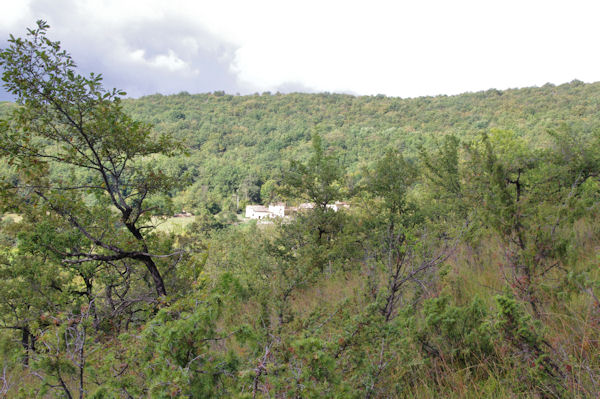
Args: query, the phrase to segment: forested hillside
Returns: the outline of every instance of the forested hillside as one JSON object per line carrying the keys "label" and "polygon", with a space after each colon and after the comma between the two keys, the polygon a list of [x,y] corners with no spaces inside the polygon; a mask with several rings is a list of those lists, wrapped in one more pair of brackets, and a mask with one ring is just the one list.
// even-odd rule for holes
{"label": "forested hillside", "polygon": [[[289,159],[308,159],[312,134],[318,133],[327,144],[327,151],[335,154],[340,164],[350,176],[360,175],[363,168],[381,156],[389,148],[397,149],[410,159],[415,159],[420,147],[430,148],[439,138],[448,135],[469,139],[494,129],[509,130],[530,143],[548,142],[547,131],[565,124],[583,134],[589,134],[600,127],[600,83],[588,84],[575,81],[558,86],[548,84],[542,87],[500,91],[495,89],[482,92],[458,95],[404,99],[381,96],[355,96],[340,94],[265,93],[246,96],[231,95],[220,92],[192,95],[185,93],[167,96],[158,94],[137,99],[123,100],[124,109],[135,119],[153,124],[154,132],[170,134],[186,148],[185,154],[159,160],[160,167],[182,180],[171,194],[177,207],[201,211],[207,206],[239,213],[247,203],[266,203],[271,199],[273,188],[281,182],[283,168]],[[0,103],[0,116],[6,116],[15,105],[11,103]]]}
{"label": "forested hillside", "polygon": [[[430,146],[438,138],[450,134],[469,139],[495,128],[510,130],[529,142],[548,141],[547,131],[565,123],[585,135],[600,127],[600,83],[590,84],[575,81],[564,85],[501,91],[495,90],[449,97],[445,96],[408,99],[330,94],[271,94],[236,96],[219,93],[196,95],[184,93],[172,96],[155,95],[124,102],[125,109],[135,118],[154,124],[156,131],[170,133],[189,149],[189,156],[172,158],[163,166],[189,178],[182,190],[179,206],[198,208],[211,201],[217,201],[222,208],[234,210],[237,205],[232,196],[236,194],[242,199],[241,208],[247,202],[258,203],[269,200],[260,196],[262,186],[268,182],[265,192],[269,196],[272,185],[280,182],[282,168],[287,160],[308,158],[311,135],[318,132],[350,176],[360,174],[362,168],[378,158],[389,148],[397,149],[413,160],[420,145]],[[206,188],[215,195],[207,198]]]}
{"label": "forested hillside", "polygon": [[[600,393],[600,279],[599,260],[600,152],[599,84],[572,83],[559,86],[412,99],[321,94],[233,96],[222,93],[149,97],[121,100],[125,93],[104,88],[100,76],[80,76],[71,57],[47,37],[48,24],[42,21],[23,38],[11,38],[0,54],[3,85],[18,101],[0,104],[0,398],[515,398],[594,398]],[[239,215],[245,204],[275,201],[314,204],[290,217],[260,224]],[[196,214],[177,230],[170,215],[184,208]],[[336,210],[330,206],[344,200],[350,206]]]}

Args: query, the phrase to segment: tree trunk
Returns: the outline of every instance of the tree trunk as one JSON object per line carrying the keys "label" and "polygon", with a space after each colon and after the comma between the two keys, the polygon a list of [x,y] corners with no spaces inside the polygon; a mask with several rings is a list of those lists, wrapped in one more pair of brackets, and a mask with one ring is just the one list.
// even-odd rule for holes
{"label": "tree trunk", "polygon": [[21,343],[24,349],[25,353],[23,360],[23,364],[26,366],[30,365],[29,364],[29,331],[27,327],[23,327],[22,330],[22,338]]}
{"label": "tree trunk", "polygon": [[153,279],[155,286],[156,291],[158,296],[166,296],[166,289],[162,278],[158,269],[156,265],[150,256],[144,255],[139,258],[146,266],[147,269],[151,275]]}
{"label": "tree trunk", "polygon": [[[166,289],[161,275],[158,269],[151,256],[147,255],[140,255],[136,258],[141,261],[145,264],[147,269],[151,275],[153,279],[155,286],[156,291],[158,296],[166,296]],[[134,224],[130,223],[126,223],[126,226],[135,238],[140,242],[145,253],[148,253],[148,248],[140,231]]]}
{"label": "tree trunk", "polygon": [[26,326],[20,328],[22,332],[22,336],[21,343],[25,352],[23,359],[23,364],[28,367],[29,364],[30,352],[35,351],[35,337],[31,333],[28,327]]}

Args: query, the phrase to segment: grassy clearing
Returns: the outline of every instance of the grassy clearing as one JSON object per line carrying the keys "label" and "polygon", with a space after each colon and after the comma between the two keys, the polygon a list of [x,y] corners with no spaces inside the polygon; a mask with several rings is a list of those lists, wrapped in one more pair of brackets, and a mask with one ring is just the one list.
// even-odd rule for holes
{"label": "grassy clearing", "polygon": [[157,226],[156,231],[160,232],[169,233],[173,233],[179,235],[185,232],[186,228],[195,221],[195,217],[172,217],[165,219],[160,218],[156,217],[157,218],[153,218],[153,223]]}
{"label": "grassy clearing", "polygon": [[0,217],[0,218],[2,221],[6,221],[10,220],[15,223],[19,223],[23,218],[21,215],[13,213],[7,213]]}

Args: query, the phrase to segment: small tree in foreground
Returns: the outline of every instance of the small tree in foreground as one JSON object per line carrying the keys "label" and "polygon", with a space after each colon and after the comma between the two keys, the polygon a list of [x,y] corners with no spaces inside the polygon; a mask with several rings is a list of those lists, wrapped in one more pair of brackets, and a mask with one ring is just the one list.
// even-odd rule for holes
{"label": "small tree in foreground", "polygon": [[90,262],[115,262],[131,260],[143,263],[159,296],[167,294],[165,285],[149,243],[150,217],[158,208],[151,205],[153,197],[167,191],[171,183],[170,179],[147,162],[154,156],[171,154],[178,148],[168,136],[153,137],[149,125],[134,121],[123,112],[119,96],[126,94],[117,90],[107,91],[101,86],[101,75],[81,76],[75,72],[76,65],[69,54],[60,48],[59,42],[50,41],[46,36],[48,25],[43,21],[38,21],[36,29],[30,29],[26,39],[10,37],[8,47],[0,52],[0,65],[4,69],[2,77],[6,90],[15,96],[20,107],[13,113],[11,121],[0,124],[0,154],[21,170],[19,182],[2,180],[4,199],[18,199],[12,203],[22,214],[57,215],[85,240],[78,246],[57,246],[50,248],[60,254],[64,263],[74,266]]}

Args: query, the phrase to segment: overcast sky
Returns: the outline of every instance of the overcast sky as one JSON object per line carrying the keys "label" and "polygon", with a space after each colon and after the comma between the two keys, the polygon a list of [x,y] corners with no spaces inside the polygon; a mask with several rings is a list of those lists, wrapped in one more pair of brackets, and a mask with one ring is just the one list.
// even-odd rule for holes
{"label": "overcast sky", "polygon": [[[84,73],[102,73],[107,87],[124,89],[132,97],[157,93],[170,94],[184,91],[195,93],[223,90],[228,93],[280,92],[340,92],[364,95],[384,94],[390,96],[410,97],[542,85],[548,82],[559,84],[576,79],[591,82],[600,80],[599,22],[600,1],[457,0],[367,1],[284,1],[243,0],[239,1],[120,0],[0,0],[0,46],[5,47],[9,32],[20,37],[41,18],[51,25],[49,38],[61,41]],[[0,90],[0,100],[9,98],[4,90]]]}

